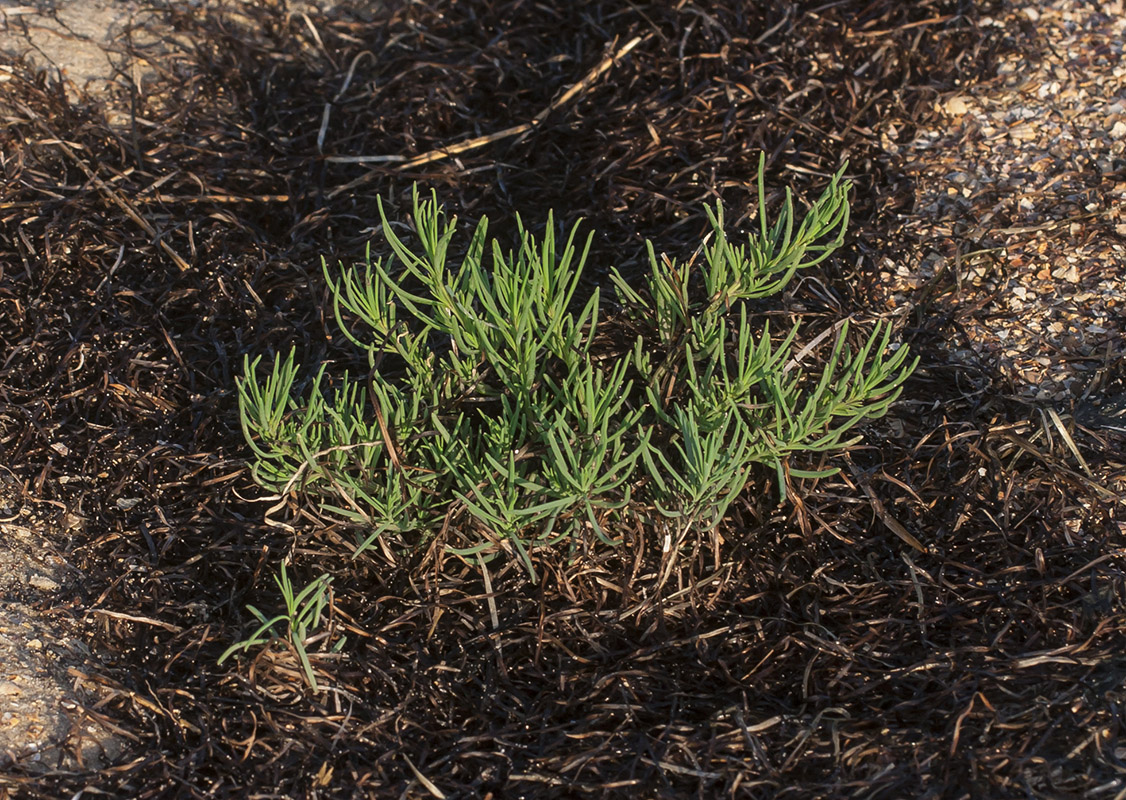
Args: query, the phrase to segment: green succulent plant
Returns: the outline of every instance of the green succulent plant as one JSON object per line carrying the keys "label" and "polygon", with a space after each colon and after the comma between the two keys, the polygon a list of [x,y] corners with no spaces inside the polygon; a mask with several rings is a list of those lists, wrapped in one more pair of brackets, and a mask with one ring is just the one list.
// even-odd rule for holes
{"label": "green succulent plant", "polygon": [[[610,546],[621,541],[615,532],[629,515],[678,528],[717,526],[759,464],[777,471],[782,492],[786,462],[796,454],[840,451],[856,441],[855,426],[885,413],[915,365],[905,347],[893,347],[891,325],[878,323],[859,347],[850,347],[846,322],[817,373],[809,374],[793,357],[797,328],[778,339],[767,324],[757,334],[749,302],[780,293],[798,271],[817,265],[841,244],[849,216],[849,183],[840,170],[798,224],[789,191],[773,225],[769,223],[760,161],[758,230],[739,244],[727,238],[722,205],[707,210],[712,232],[696,257],[685,262],[661,255],[648,243],[649,274],[640,288],[612,269],[611,280],[622,308],[616,318],[602,319],[600,290],[583,299],[579,291],[591,237],[580,238],[577,225],[559,241],[551,215],[539,238],[517,220],[517,248],[505,251],[482,218],[455,260],[456,218],[447,218],[435,196],[414,195],[412,221],[417,244],[408,247],[380,204],[387,256],[333,269],[323,262],[336,322],[368,366],[368,375],[343,376],[329,392],[323,365],[302,397],[296,395],[296,353],[279,355],[265,377],[259,377],[260,358],[246,361],[238,387],[243,430],[252,451],[254,480],[275,493],[303,492],[325,511],[358,524],[360,553],[387,532],[432,532],[461,513],[463,540],[449,545],[456,554],[489,558],[506,549],[532,572],[533,550],[588,535]],[[620,337],[598,335],[628,329],[635,335],[629,347],[605,344]],[[829,474],[788,470],[799,477]]]}

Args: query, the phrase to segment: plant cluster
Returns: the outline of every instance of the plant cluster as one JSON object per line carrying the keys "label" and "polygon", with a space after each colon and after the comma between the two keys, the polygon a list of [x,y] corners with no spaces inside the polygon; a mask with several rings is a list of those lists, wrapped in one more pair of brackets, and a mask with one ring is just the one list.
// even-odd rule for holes
{"label": "plant cluster", "polygon": [[[769,225],[760,163],[757,231],[740,244],[728,240],[721,206],[708,210],[712,233],[687,262],[659,255],[648,245],[649,272],[642,288],[633,287],[614,269],[611,277],[623,310],[607,323],[598,289],[584,300],[578,293],[591,237],[580,243],[576,227],[558,241],[551,216],[540,238],[518,221],[519,247],[506,251],[481,219],[459,258],[452,257],[457,218],[447,219],[435,198],[414,197],[413,225],[418,245],[408,247],[380,205],[387,256],[336,271],[323,264],[339,328],[367,362],[366,373],[330,378],[323,364],[301,394],[295,352],[277,358],[265,378],[248,358],[238,389],[244,434],[254,453],[253,476],[262,486],[281,494],[300,490],[329,512],[361,526],[360,552],[386,533],[434,532],[444,525],[467,536],[452,552],[484,558],[508,549],[532,572],[532,550],[587,535],[613,546],[626,517],[638,515],[665,532],[666,549],[693,527],[715,527],[760,464],[782,473],[791,454],[843,450],[856,440],[848,434],[862,420],[883,415],[912,369],[906,348],[891,346],[891,325],[879,324],[859,347],[850,347],[845,324],[818,373],[808,374],[793,357],[796,327],[780,338],[766,324],[757,329],[748,302],[778,294],[799,270],[816,265],[840,245],[847,225],[849,183],[838,172],[798,225],[789,191],[775,222]],[[461,514],[471,525],[449,525]],[[789,469],[796,476],[826,475]]]}

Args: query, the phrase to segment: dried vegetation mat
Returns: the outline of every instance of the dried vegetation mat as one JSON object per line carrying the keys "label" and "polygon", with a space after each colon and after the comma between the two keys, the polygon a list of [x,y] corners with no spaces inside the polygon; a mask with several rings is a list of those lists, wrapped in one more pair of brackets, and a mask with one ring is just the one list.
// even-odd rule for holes
{"label": "dried vegetation mat", "polygon": [[[124,747],[106,766],[16,754],[0,785],[23,796],[242,797],[1121,797],[1126,790],[1123,482],[1121,293],[1123,268],[1114,202],[1122,176],[1113,137],[1120,81],[1084,84],[1121,68],[1122,28],[1113,18],[1058,1],[1043,9],[954,2],[721,3],[477,2],[291,9],[265,1],[236,7],[168,3],[153,9],[179,36],[156,49],[134,45],[136,63],[109,94],[79,104],[14,62],[0,87],[4,181],[0,187],[0,452],[15,487],[6,501],[75,521],[50,544],[79,576],[25,599],[24,608],[82,635],[96,654],[70,671],[83,688],[70,749],[90,719],[113,727]],[[377,230],[376,197],[405,209],[414,181],[433,188],[465,219],[488,215],[499,233],[525,220],[586,218],[595,231],[591,265],[641,271],[646,237],[669,254],[688,258],[708,228],[703,204],[722,197],[734,227],[748,224],[759,151],[767,152],[767,183],[810,201],[847,157],[855,190],[850,241],[763,313],[799,318],[811,333],[851,316],[858,329],[889,318],[922,361],[899,402],[843,459],[837,477],[795,481],[785,505],[767,473],[733,505],[718,537],[680,561],[658,593],[661,544],[640,528],[618,547],[536,555],[537,583],[515,561],[482,568],[434,549],[373,551],[353,561],[354,535],[290,498],[270,511],[247,473],[235,384],[244,356],[298,347],[306,364],[347,357],[333,331],[318,257],[354,261]],[[284,560],[299,583],[325,570],[334,578],[326,616],[342,649],[308,653],[315,693],[296,654],[279,642],[218,666],[219,656],[253,626],[247,603],[273,610],[280,602],[270,577]]]}

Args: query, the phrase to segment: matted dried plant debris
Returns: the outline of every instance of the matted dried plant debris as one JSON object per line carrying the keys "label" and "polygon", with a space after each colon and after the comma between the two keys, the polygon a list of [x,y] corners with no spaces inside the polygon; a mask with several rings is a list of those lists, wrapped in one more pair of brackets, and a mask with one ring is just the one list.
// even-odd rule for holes
{"label": "matted dried plant debris", "polygon": [[[1115,796],[1123,786],[1123,465],[1105,402],[1089,415],[1056,402],[1054,392],[1111,400],[1123,380],[1113,322],[1082,334],[1105,362],[1039,400],[974,340],[1041,314],[1036,285],[1025,285],[1028,306],[1001,303],[971,270],[997,263],[1019,228],[1066,221],[1043,237],[1049,273],[1067,264],[1048,250],[1095,243],[1109,218],[1070,219],[1102,195],[1053,208],[961,205],[947,190],[959,148],[972,202],[981,176],[1000,175],[968,134],[959,142],[949,114],[993,120],[989,97],[1011,55],[1045,65],[1058,56],[1022,7],[945,2],[537,4],[516,1],[313,8],[270,3],[155,7],[194,46],[148,55],[153,78],[118,85],[112,121],[97,104],[81,105],[15,63],[0,90],[5,181],[0,192],[0,448],[28,495],[84,518],[86,533],[60,545],[83,578],[76,590],[105,662],[83,673],[100,698],[84,709],[116,727],[128,744],[116,764],[104,770],[11,768],[0,784],[31,797],[71,796],[82,789],[132,796],[464,797],[651,796],[842,797]],[[626,271],[643,263],[642,238],[687,257],[706,228],[702,202],[721,196],[729,209],[749,206],[759,150],[768,154],[768,185],[815,192],[846,156],[856,184],[851,246],[766,314],[803,315],[811,328],[845,317],[895,317],[923,362],[899,404],[829,480],[796,482],[785,506],[767,478],[734,509],[717,548],[704,539],[656,594],[661,543],[640,528],[619,549],[538,556],[535,587],[516,563],[468,564],[440,550],[352,561],[353,533],[319,525],[293,499],[267,516],[246,473],[233,387],[244,354],[298,346],[307,362],[344,357],[327,333],[319,258],[354,260],[375,231],[375,197],[402,204],[415,181],[435,187],[464,218],[488,214],[502,233],[513,218],[586,217],[599,232],[594,261]],[[345,647],[309,654],[320,692],[308,692],[298,655],[279,641],[235,667],[216,660],[253,622],[245,604],[269,604],[272,574],[285,558],[298,582],[331,574],[330,622]],[[1043,13],[1076,15],[1075,37],[1094,17],[1061,1]],[[944,141],[943,160],[910,166],[930,141]],[[1005,135],[1004,164],[1017,164],[1025,138]],[[1108,189],[1079,169],[1067,192]],[[1120,31],[1104,19],[1108,52],[1121,47]],[[1104,74],[1095,43],[1085,74]],[[1078,288],[1098,290],[1083,261]],[[1040,125],[1043,115],[992,125]]]}

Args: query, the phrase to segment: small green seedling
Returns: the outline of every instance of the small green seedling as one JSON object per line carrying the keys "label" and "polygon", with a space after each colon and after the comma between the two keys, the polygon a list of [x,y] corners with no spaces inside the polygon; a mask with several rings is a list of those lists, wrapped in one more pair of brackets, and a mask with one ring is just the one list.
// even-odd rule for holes
{"label": "small green seedling", "polygon": [[[311,689],[316,693],[318,686],[306,648],[320,637],[314,633],[321,625],[323,612],[331,601],[330,576],[323,574],[296,594],[283,562],[275,580],[282,594],[286,609],[285,613],[268,618],[254,606],[248,604],[247,608],[261,623],[249,638],[229,647],[218,660],[219,665],[237,652],[244,652],[277,639],[284,639],[294,650],[300,659],[305,676]],[[283,622],[287,625],[284,634],[280,635],[273,628]],[[339,650],[345,642],[343,636],[334,647],[334,651]]]}

